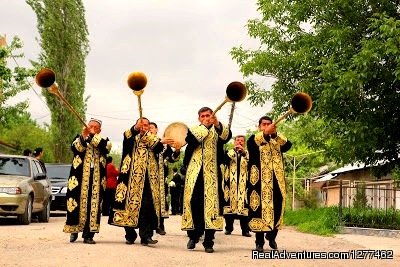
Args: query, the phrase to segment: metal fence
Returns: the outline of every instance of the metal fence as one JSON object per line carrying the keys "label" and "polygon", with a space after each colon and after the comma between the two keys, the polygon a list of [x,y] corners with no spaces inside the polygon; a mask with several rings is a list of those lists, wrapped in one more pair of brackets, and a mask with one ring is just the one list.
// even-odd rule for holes
{"label": "metal fence", "polygon": [[339,218],[347,226],[382,228],[400,229],[400,188],[394,188],[389,184],[378,184],[380,183],[366,185],[361,183],[354,185],[343,185],[341,181],[340,185],[339,198]]}

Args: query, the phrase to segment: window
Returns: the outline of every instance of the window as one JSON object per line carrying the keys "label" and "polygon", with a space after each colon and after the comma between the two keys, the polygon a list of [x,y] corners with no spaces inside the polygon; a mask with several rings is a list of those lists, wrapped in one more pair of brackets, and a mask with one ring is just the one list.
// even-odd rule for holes
{"label": "window", "polygon": [[30,174],[29,159],[24,158],[20,158],[8,157],[1,156],[0,159],[0,174],[5,175],[9,175],[28,176],[29,178]]}

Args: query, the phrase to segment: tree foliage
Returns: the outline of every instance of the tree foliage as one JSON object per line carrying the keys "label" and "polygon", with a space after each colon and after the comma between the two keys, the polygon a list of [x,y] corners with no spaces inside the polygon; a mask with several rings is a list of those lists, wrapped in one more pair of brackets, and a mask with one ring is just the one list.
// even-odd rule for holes
{"label": "tree foliage", "polygon": [[10,67],[9,61],[23,57],[23,54],[19,51],[23,46],[22,42],[18,37],[14,37],[9,45],[6,44],[5,37],[0,36],[4,45],[0,45],[0,135],[3,130],[10,128],[11,125],[16,123],[16,120],[26,112],[28,105],[27,101],[23,101],[12,105],[5,103],[9,100],[21,92],[29,89],[30,87],[27,77],[34,77],[35,70],[17,66]]}
{"label": "tree foliage", "polygon": [[[82,1],[78,0],[25,0],[35,12],[37,16],[37,26],[40,36],[40,44],[42,50],[40,54],[39,65],[45,67],[52,69],[56,74],[56,78],[60,92],[74,108],[84,118],[86,107],[84,97],[85,73],[85,66],[84,62],[89,50],[88,41],[88,34],[87,27],[84,15],[85,11]],[[51,112],[51,131],[54,142],[54,154],[56,162],[65,162],[70,161],[71,155],[70,148],[70,144],[74,136],[81,131],[81,126],[78,121],[59,101],[56,97],[43,89],[43,95],[45,96],[47,104]]]}
{"label": "tree foliage", "polygon": [[34,120],[32,120],[29,113],[26,112],[14,118],[13,122],[9,125],[10,127],[6,129],[2,129],[0,132],[0,139],[7,140],[9,144],[16,146],[16,150],[12,151],[6,151],[10,153],[22,155],[24,149],[28,149],[33,150],[38,147],[42,147],[44,152],[43,160],[46,162],[54,162],[54,157],[52,149],[53,145],[51,135],[48,128],[39,126]]}
{"label": "tree foliage", "polygon": [[273,101],[275,115],[287,110],[293,95],[298,91],[305,91],[313,97],[313,108],[310,113],[310,119],[315,122],[306,125],[309,132],[305,137],[314,149],[322,149],[339,163],[350,163],[359,161],[371,164],[381,160],[388,160],[398,165],[400,133],[399,129],[400,101],[400,11],[398,1],[390,0],[334,0],[330,1],[314,0],[289,1],[283,0],[258,0],[258,8],[261,18],[248,20],[248,35],[260,41],[260,47],[255,50],[238,47],[232,49],[231,54],[240,66],[242,73],[250,79],[252,75],[271,76],[276,79],[271,89],[266,90],[253,81],[249,81],[250,89],[250,98],[253,104],[257,105],[269,100]]}

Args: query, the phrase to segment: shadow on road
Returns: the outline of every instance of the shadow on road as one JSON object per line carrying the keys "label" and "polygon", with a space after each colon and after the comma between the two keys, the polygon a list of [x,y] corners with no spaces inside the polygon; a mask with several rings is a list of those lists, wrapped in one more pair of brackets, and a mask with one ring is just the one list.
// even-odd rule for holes
{"label": "shadow on road", "polygon": [[[3,225],[18,225],[16,216],[0,216],[0,226]],[[66,212],[62,211],[52,211],[50,215],[52,217],[64,217],[66,216]],[[39,223],[37,217],[34,215],[33,215],[31,224],[32,223]],[[50,224],[51,222],[51,217],[49,222]],[[23,226],[22,224],[21,226]]]}

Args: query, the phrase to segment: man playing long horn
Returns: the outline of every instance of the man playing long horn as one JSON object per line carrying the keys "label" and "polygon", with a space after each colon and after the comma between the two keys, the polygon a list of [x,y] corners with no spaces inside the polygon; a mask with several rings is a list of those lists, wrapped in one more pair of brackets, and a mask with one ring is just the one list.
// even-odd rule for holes
{"label": "man playing long horn", "polygon": [[182,230],[187,230],[189,238],[187,245],[187,249],[194,249],[196,244],[204,232],[204,240],[203,244],[206,253],[211,253],[215,251],[213,250],[215,230],[223,230],[222,206],[220,204],[220,198],[222,194],[221,186],[222,172],[219,166],[223,160],[223,146],[231,137],[231,132],[228,127],[220,123],[209,107],[203,107],[198,112],[198,119],[201,125],[190,128],[185,139],[188,145],[186,149],[181,173],[186,174],[184,193],[182,221]]}
{"label": "man playing long horn", "polygon": [[223,201],[224,205],[223,210],[225,221],[225,234],[229,236],[233,230],[234,219],[239,219],[243,236],[250,237],[248,225],[248,203],[246,193],[248,178],[248,161],[249,159],[247,150],[245,148],[245,136],[239,135],[234,138],[234,147],[225,153],[225,164],[226,168],[222,185],[224,193]]}
{"label": "man playing long horn", "polygon": [[95,233],[99,233],[101,213],[101,202],[106,186],[106,157],[111,149],[111,143],[108,139],[100,136],[101,128],[101,121],[96,119],[91,119],[80,135],[77,135],[72,143],[71,148],[73,152],[73,160],[68,181],[68,186],[66,195],[67,201],[67,218],[63,231],[70,234],[70,242],[76,241],[79,232],[83,232],[84,243],[89,244],[95,244],[93,238]]}
{"label": "man playing long horn", "polygon": [[136,121],[136,124],[124,132],[122,158],[119,177],[115,196],[109,218],[109,223],[113,225],[120,226],[125,228],[125,233],[126,244],[133,244],[137,237],[135,228],[139,228],[139,234],[142,245],[156,244],[158,241],[152,239],[153,231],[158,228],[160,217],[160,197],[158,164],[155,155],[163,150],[164,144],[173,142],[169,139],[161,139],[149,132],[150,121],[146,118],[142,117]]}
{"label": "man playing long horn", "polygon": [[279,230],[282,226],[286,195],[286,188],[283,158],[282,154],[290,149],[292,144],[281,134],[277,133],[275,124],[272,123],[272,119],[268,116],[264,116],[259,119],[259,132],[251,136],[247,142],[247,146],[249,153],[249,179],[248,188],[249,212],[250,221],[249,222],[249,228],[256,233],[256,250],[262,252],[264,243],[264,236],[269,242],[269,246],[273,249],[277,249],[277,244],[275,239]]}

